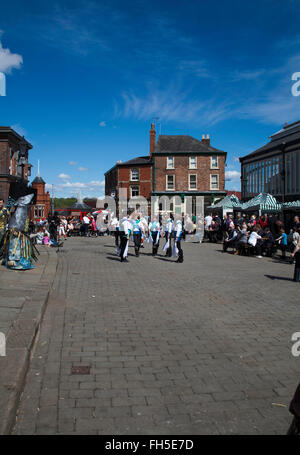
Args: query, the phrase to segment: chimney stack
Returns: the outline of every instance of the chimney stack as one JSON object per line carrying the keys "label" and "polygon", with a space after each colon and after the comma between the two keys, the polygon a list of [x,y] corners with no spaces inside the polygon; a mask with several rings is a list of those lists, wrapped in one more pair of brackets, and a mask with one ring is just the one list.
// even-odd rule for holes
{"label": "chimney stack", "polygon": [[210,146],[210,136],[208,133],[205,138],[205,134],[202,134],[202,138],[201,142],[209,146]]}
{"label": "chimney stack", "polygon": [[151,124],[150,135],[150,156],[151,158],[154,151],[156,135],[155,127],[154,123]]}

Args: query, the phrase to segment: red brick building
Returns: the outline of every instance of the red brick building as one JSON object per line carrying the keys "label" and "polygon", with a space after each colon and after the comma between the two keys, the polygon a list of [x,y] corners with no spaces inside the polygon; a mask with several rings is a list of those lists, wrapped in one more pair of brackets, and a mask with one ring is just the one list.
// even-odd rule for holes
{"label": "red brick building", "polygon": [[32,145],[10,127],[0,126],[0,196],[6,203],[9,196],[15,199],[28,193],[28,178],[31,174],[31,169],[32,165],[28,163],[28,153],[31,148],[32,150]]}
{"label": "red brick building", "polygon": [[[210,205],[217,199],[227,195],[224,189],[226,152],[215,148],[211,146],[209,136],[203,136],[201,141],[187,135],[160,135],[156,144],[155,129],[152,123],[150,133],[150,156],[139,157],[123,163],[118,161],[116,165],[105,174],[105,191],[106,195],[114,196],[118,199],[120,189],[125,187],[128,191],[128,198],[135,196],[143,196],[150,202],[151,196],[166,196],[172,201],[170,210],[180,213],[185,211],[185,201],[187,196],[192,196],[193,213],[196,208],[196,196],[204,196],[204,206]],[[163,210],[161,203],[156,210]],[[174,196],[179,196],[174,203]]]}
{"label": "red brick building", "polygon": [[[210,205],[218,198],[226,196],[226,191],[224,190],[225,178],[225,170],[226,152],[217,149],[211,146],[209,136],[203,136],[201,141],[190,136],[186,135],[160,135],[152,153],[153,159],[153,189],[152,194],[158,196],[167,196],[170,198],[174,196],[180,196],[181,199],[182,211],[184,211],[185,198],[190,195],[194,200],[196,196],[204,196],[204,206]],[[174,207],[175,211],[179,212],[181,207]]]}
{"label": "red brick building", "polygon": [[50,210],[50,193],[45,191],[45,181],[40,177],[38,168],[38,174],[36,178],[32,182],[31,186],[36,192],[36,199],[34,205],[30,206],[30,211],[31,219],[35,220],[48,217]]}

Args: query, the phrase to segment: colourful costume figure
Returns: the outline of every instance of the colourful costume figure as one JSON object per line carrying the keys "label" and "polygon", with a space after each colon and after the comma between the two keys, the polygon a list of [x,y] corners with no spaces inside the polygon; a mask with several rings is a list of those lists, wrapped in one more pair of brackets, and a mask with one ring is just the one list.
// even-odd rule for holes
{"label": "colourful costume figure", "polygon": [[19,198],[15,204],[16,210],[12,215],[8,225],[8,229],[5,235],[2,248],[5,264],[8,268],[18,270],[26,270],[34,268],[33,261],[37,259],[35,252],[36,250],[27,233],[29,224],[28,213],[28,207],[34,195],[30,194]]}
{"label": "colourful costume figure", "polygon": [[181,263],[183,262],[183,251],[181,245],[181,241],[183,237],[183,233],[182,220],[178,219],[175,224],[174,230],[175,234],[174,245],[173,252],[173,256],[177,257],[177,253],[178,254],[178,258],[176,262]]}
{"label": "colourful costume figure", "polygon": [[[2,206],[0,209],[0,249],[1,247],[2,241],[5,235],[7,222],[8,222],[9,214],[9,210],[5,207],[2,204]],[[3,201],[1,200],[0,200],[1,202]]]}
{"label": "colourful costume figure", "polygon": [[159,246],[160,230],[160,224],[155,217],[154,221],[149,224],[149,235],[151,236],[153,243],[152,250],[152,254],[153,256],[157,255],[158,250]]}

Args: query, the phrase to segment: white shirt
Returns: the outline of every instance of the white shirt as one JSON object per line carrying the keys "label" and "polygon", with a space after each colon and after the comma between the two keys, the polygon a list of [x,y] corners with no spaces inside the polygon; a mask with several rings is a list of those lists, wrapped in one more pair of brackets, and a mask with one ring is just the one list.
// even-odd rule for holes
{"label": "white shirt", "polygon": [[256,246],[257,240],[263,238],[254,231],[253,232],[252,231],[248,240],[248,243],[252,245],[252,246]]}
{"label": "white shirt", "polygon": [[212,221],[212,217],[209,215],[205,217],[205,226],[208,227],[211,225]]}
{"label": "white shirt", "polygon": [[89,224],[90,222],[89,218],[86,216],[84,216],[83,219],[84,224]]}
{"label": "white shirt", "polygon": [[178,220],[175,225],[175,228],[174,229],[176,233],[176,238],[180,237],[179,236],[182,232],[182,221],[180,220]]}
{"label": "white shirt", "polygon": [[170,219],[169,219],[166,224],[165,229],[165,231],[171,233],[173,229],[173,227],[174,225],[172,220]]}
{"label": "white shirt", "polygon": [[150,222],[149,226],[149,230],[153,232],[157,232],[160,231],[160,223],[156,221],[152,221],[154,222]]}
{"label": "white shirt", "polygon": [[127,232],[132,229],[132,223],[127,219],[129,218],[125,217],[121,220],[120,225],[120,231],[125,233],[126,235],[130,234]]}

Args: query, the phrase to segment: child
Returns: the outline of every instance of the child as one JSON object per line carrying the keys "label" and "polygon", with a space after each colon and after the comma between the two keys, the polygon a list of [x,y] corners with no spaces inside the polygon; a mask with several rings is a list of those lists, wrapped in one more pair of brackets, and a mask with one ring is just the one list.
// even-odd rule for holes
{"label": "child", "polygon": [[287,240],[287,234],[286,234],[284,229],[282,227],[280,230],[280,237],[279,237],[275,240],[278,241],[281,247],[282,255],[282,259],[284,259],[286,258]]}

